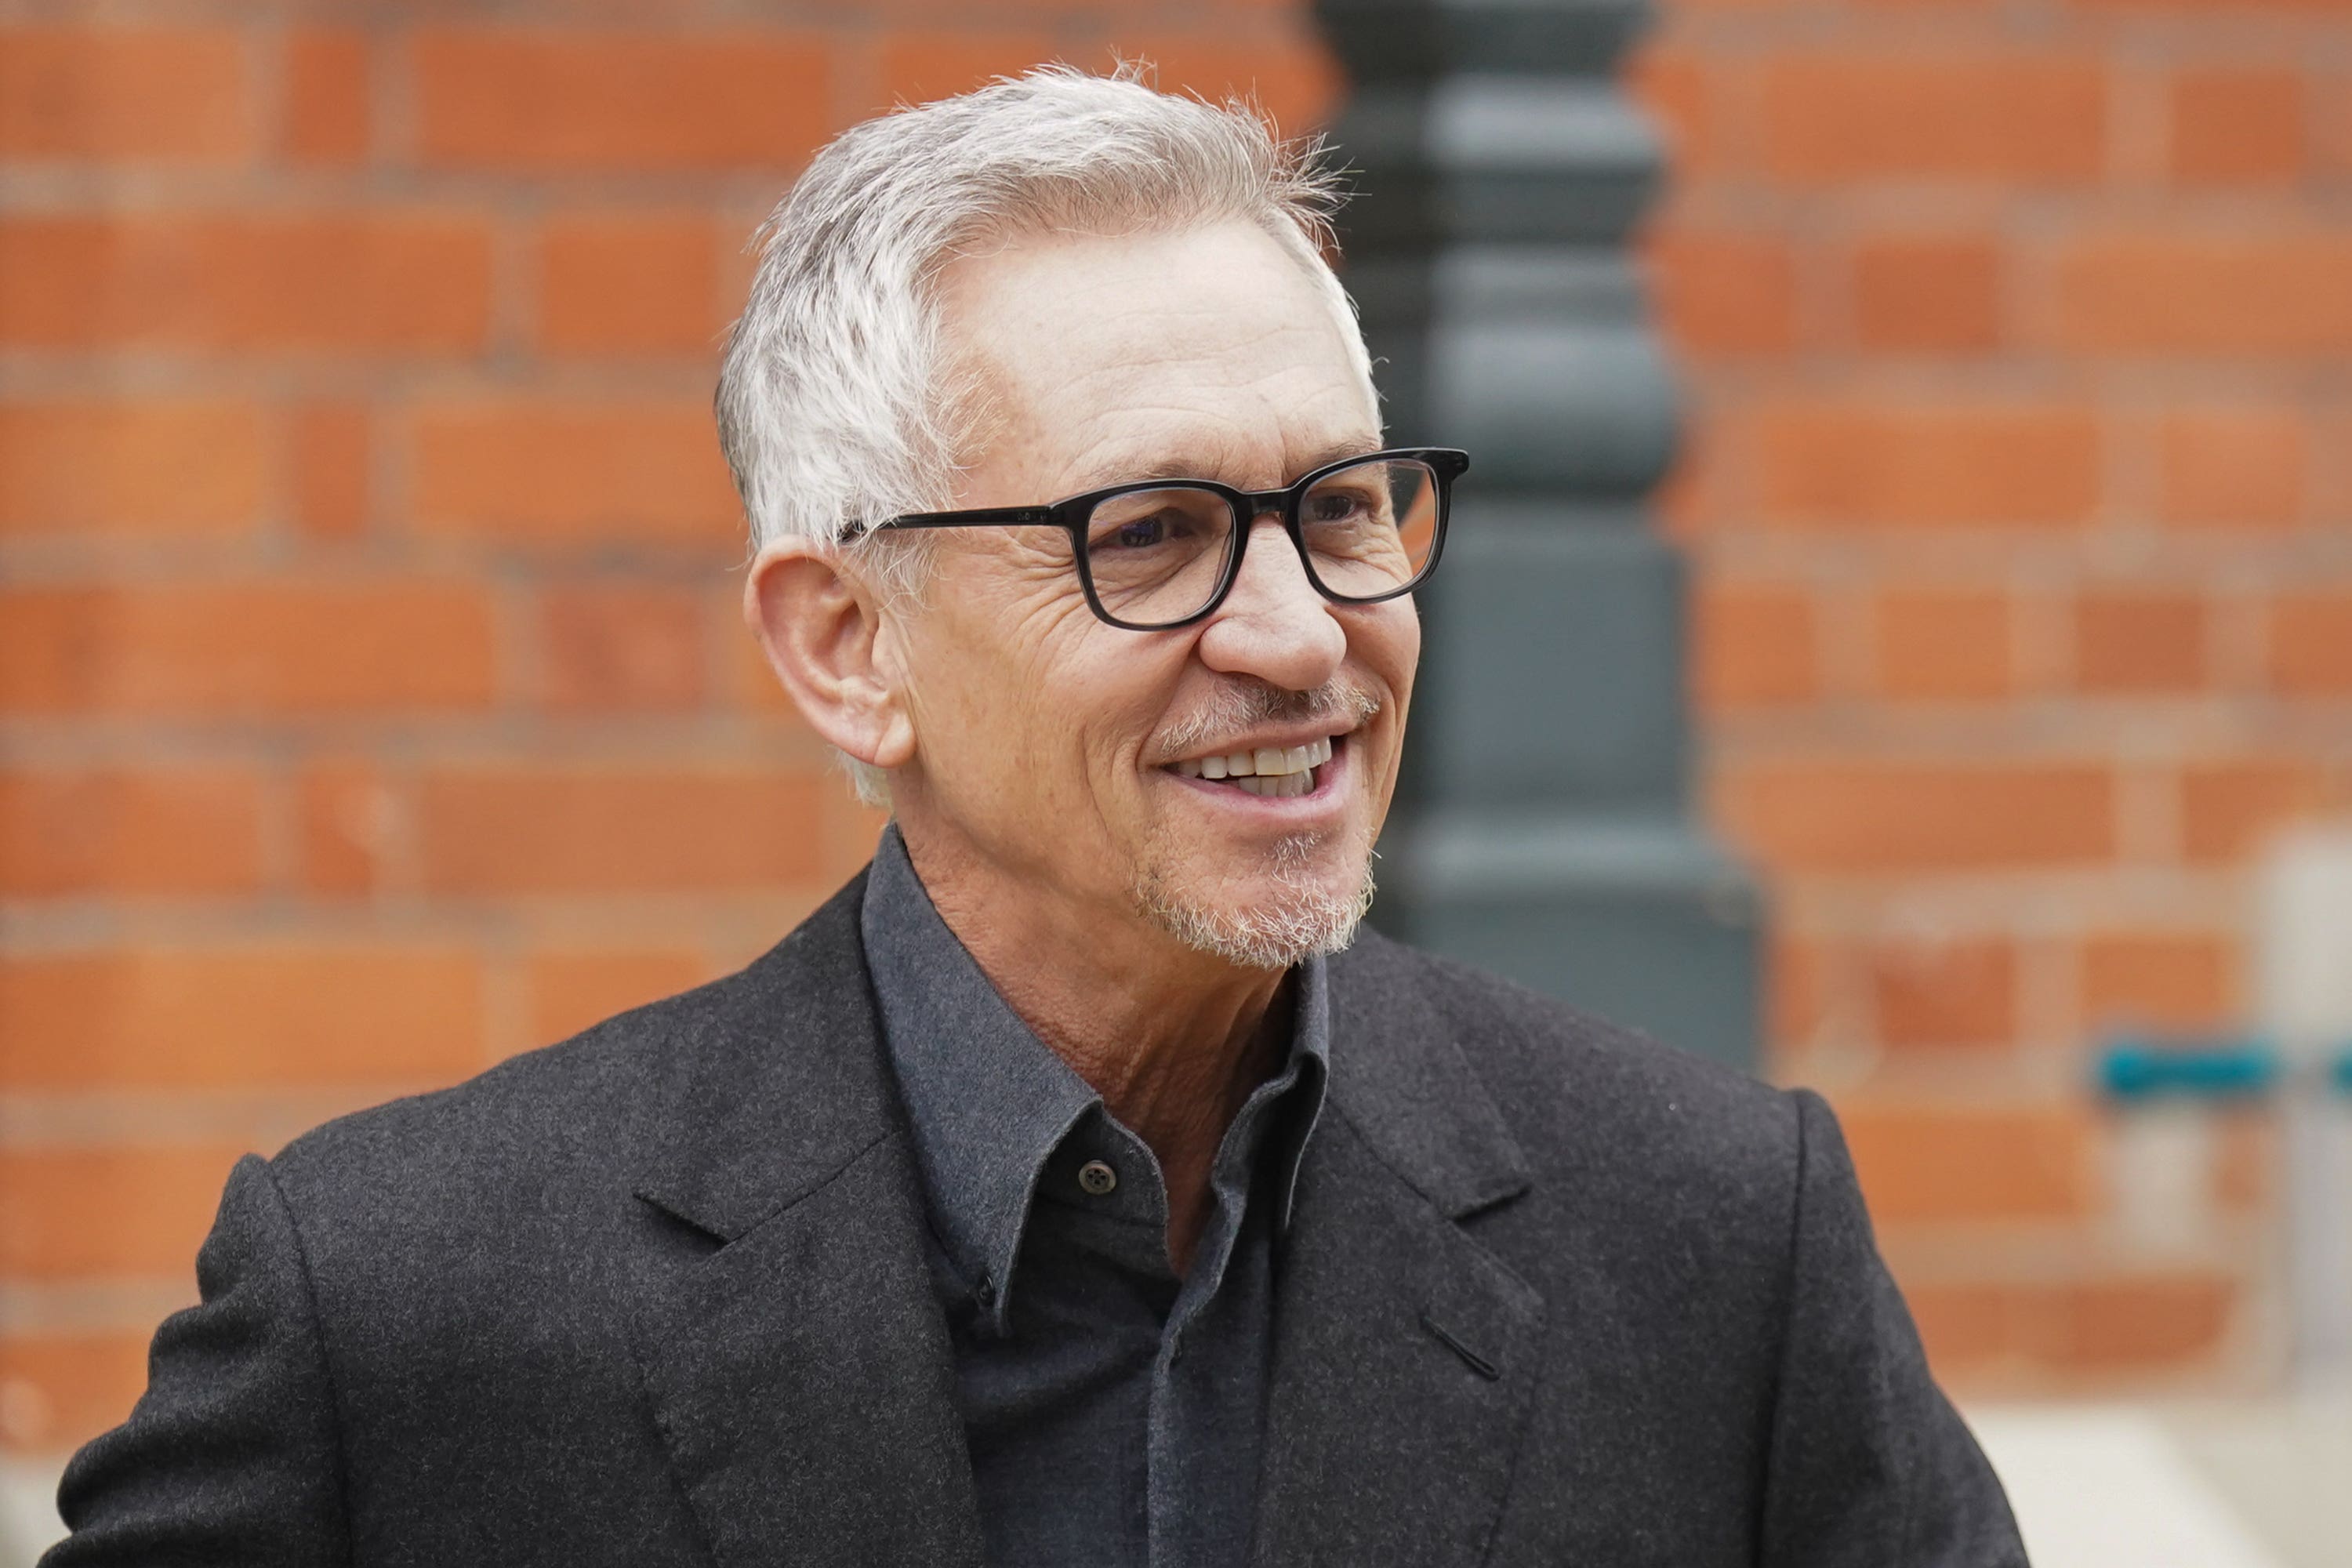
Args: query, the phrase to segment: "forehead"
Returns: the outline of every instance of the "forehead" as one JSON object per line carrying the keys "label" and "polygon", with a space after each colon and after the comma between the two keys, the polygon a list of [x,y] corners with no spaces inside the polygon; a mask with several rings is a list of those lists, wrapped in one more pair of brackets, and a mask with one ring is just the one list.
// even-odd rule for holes
{"label": "forehead", "polygon": [[1358,357],[1353,331],[1301,260],[1255,226],[1237,222],[1168,235],[1028,237],[954,262],[940,277],[942,317],[950,350],[978,375],[989,406],[986,464],[1061,494],[1125,479],[1183,472],[1255,487],[1276,482],[1328,452],[1377,444],[1378,413]]}

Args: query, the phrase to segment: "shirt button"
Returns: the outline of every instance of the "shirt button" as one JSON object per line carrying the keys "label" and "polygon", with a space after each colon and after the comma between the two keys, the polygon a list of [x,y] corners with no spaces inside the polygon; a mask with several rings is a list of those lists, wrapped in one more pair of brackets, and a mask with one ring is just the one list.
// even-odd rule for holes
{"label": "shirt button", "polygon": [[1104,1196],[1114,1191],[1118,1184],[1118,1175],[1113,1167],[1105,1162],[1096,1160],[1086,1163],[1078,1172],[1078,1181],[1083,1190],[1090,1195]]}

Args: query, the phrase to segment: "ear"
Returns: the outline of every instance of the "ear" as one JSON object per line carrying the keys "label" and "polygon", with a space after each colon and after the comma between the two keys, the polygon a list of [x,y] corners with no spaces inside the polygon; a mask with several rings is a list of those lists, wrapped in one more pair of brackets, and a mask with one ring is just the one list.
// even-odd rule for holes
{"label": "ear", "polygon": [[746,621],[787,694],[819,736],[851,757],[885,769],[901,766],[913,755],[913,730],[886,647],[889,635],[877,593],[824,544],[803,538],[790,538],[765,546],[750,569],[744,600]]}

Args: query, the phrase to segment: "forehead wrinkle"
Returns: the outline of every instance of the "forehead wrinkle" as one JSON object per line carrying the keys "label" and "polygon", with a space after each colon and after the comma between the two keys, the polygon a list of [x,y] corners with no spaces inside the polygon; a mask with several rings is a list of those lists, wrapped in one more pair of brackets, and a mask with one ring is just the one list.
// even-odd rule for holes
{"label": "forehead wrinkle", "polygon": [[1057,290],[997,289],[989,271],[961,268],[960,302],[985,308],[955,312],[950,331],[986,369],[997,405],[990,440],[973,446],[1009,460],[988,488],[987,504],[1032,504],[1130,480],[1199,477],[1255,489],[1282,482],[1318,464],[1303,458],[1372,448],[1353,433],[1378,431],[1378,415],[1332,331],[1327,311],[1273,308],[1276,300],[1254,296],[1234,303],[1139,289],[1135,276],[1076,268]]}
{"label": "forehead wrinkle", "polygon": [[1283,440],[1283,468],[1273,475],[1260,472],[1245,437],[1201,441],[1196,432],[1171,440],[1148,443],[1106,436],[1088,451],[1108,450],[1109,456],[1089,463],[1085,454],[1074,468],[1077,477],[1070,481],[1069,494],[1128,481],[1202,479],[1227,483],[1237,489],[1279,488],[1326,464],[1381,449],[1378,431],[1367,429],[1321,437],[1307,447],[1306,436]]}
{"label": "forehead wrinkle", "polygon": [[[1267,383],[1315,370],[1313,366],[1286,364],[1223,387],[1200,389],[1224,393],[1216,407],[1171,400],[1112,406],[1108,399],[1082,405],[1077,421],[1095,432],[1059,469],[1065,479],[1060,494],[1072,494],[1129,480],[1186,478],[1222,480],[1244,489],[1285,483],[1327,461],[1379,448],[1379,424],[1353,407],[1331,419],[1318,407],[1334,400],[1353,404],[1352,388],[1327,384],[1290,399],[1263,389]],[[1265,435],[1271,435],[1280,449],[1275,470],[1261,468]],[[1234,406],[1244,401],[1257,405],[1254,414]]]}

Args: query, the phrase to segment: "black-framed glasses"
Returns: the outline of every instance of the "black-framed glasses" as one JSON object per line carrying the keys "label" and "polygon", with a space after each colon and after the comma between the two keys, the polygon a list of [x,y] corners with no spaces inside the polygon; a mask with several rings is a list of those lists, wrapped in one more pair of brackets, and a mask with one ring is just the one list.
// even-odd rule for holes
{"label": "black-framed glasses", "polygon": [[885,520],[875,528],[919,529],[985,526],[1049,526],[1067,533],[1086,600],[1099,619],[1128,630],[1162,630],[1196,623],[1216,611],[1236,582],[1254,521],[1278,514],[1313,585],[1328,600],[1345,605],[1370,605],[1409,593],[1429,576],[1442,554],[1453,482],[1470,466],[1467,453],[1444,447],[1382,450],[1318,467],[1283,489],[1252,492],[1202,479],[1156,479],[1123,483],[1039,506],[908,514]]}

